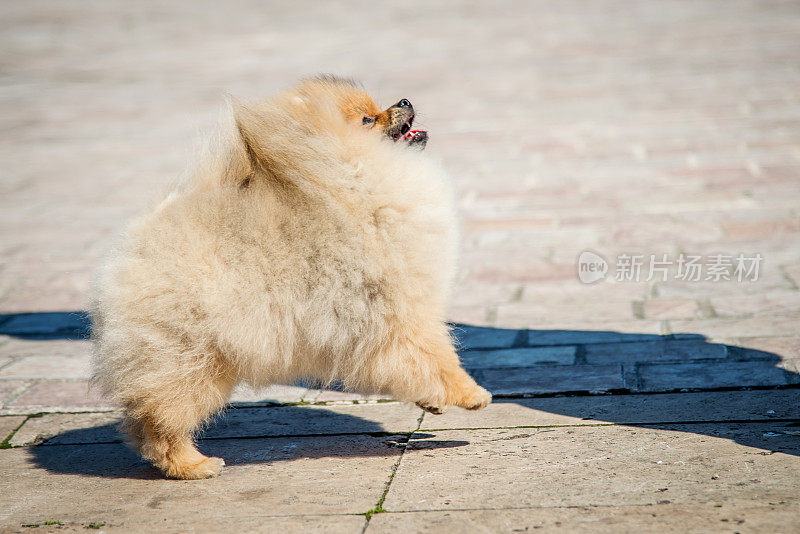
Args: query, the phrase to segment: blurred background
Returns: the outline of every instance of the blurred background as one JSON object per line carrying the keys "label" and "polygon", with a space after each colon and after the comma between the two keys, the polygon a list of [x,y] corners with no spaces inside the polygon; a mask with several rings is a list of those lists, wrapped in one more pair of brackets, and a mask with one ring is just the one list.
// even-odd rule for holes
{"label": "blurred background", "polygon": [[[101,2],[4,1],[0,11],[0,313],[86,309],[91,271],[128,219],[154,201],[187,169],[200,140],[213,129],[226,93],[247,100],[265,97],[317,72],[357,77],[383,106],[408,97],[419,112],[417,124],[431,131],[428,153],[444,162],[456,182],[463,225],[462,260],[450,319],[476,325],[597,329],[645,333],[696,332],[727,342],[775,336],[796,355],[800,273],[800,5],[786,1],[631,2],[625,1],[375,2]],[[620,254],[761,254],[764,259],[757,283],[666,280],[613,281],[615,258]],[[588,248],[611,262],[607,280],[589,286],[578,282],[575,259]]]}

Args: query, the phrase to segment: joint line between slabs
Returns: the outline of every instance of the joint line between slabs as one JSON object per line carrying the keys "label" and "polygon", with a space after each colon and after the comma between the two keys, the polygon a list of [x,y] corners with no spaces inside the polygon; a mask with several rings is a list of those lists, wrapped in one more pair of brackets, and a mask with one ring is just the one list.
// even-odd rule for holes
{"label": "joint line between slabs", "polygon": [[414,433],[418,432],[425,416],[425,412],[423,409],[417,423],[417,427],[412,431],[408,433],[402,446],[400,454],[392,468],[388,479],[385,485],[384,490],[379,499],[375,507],[371,510],[365,512],[365,522],[361,532],[365,533],[371,521],[371,517],[377,513],[386,513],[382,506],[387,496],[394,478],[398,470],[405,453],[408,447],[409,442]]}

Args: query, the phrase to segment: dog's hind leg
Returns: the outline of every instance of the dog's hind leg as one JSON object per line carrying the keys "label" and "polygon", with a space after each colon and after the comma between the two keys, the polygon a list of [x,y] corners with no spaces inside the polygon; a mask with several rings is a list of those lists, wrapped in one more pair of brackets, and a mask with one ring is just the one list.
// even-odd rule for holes
{"label": "dog's hind leg", "polygon": [[149,460],[168,477],[179,479],[194,479],[209,478],[218,475],[225,464],[221,458],[208,457],[199,452],[194,444],[193,435],[200,426],[223,407],[236,381],[231,373],[209,373],[205,370],[192,377],[183,376],[180,383],[163,383],[159,389],[126,404],[126,418],[127,428],[143,457]]}

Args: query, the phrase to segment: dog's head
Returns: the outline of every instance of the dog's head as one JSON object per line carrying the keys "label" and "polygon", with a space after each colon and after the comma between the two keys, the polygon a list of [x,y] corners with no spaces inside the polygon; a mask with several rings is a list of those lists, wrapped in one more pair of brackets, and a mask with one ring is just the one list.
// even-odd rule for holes
{"label": "dog's head", "polygon": [[410,101],[405,97],[383,111],[370,95],[358,87],[356,83],[351,80],[325,75],[306,81],[303,86],[303,93],[312,97],[321,93],[328,97],[332,97],[337,108],[347,122],[360,128],[366,129],[399,143],[404,143],[421,149],[425,147],[428,139],[428,133],[423,130],[411,129],[415,118],[415,111]]}

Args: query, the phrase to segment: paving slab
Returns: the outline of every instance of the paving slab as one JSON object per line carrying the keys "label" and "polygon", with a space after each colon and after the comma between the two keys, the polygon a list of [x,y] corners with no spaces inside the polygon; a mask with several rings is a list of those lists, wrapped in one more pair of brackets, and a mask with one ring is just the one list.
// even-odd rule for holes
{"label": "paving slab", "polygon": [[103,413],[48,413],[29,417],[9,441],[9,445],[16,446],[35,445],[50,441],[55,444],[100,443],[120,442],[124,439],[116,427],[121,420],[121,415],[117,412],[105,412]]}
{"label": "paving slab", "polygon": [[4,416],[0,418],[0,443],[7,439],[25,420],[26,416]]}
{"label": "paving slab", "polygon": [[788,337],[760,337],[739,339],[736,344],[741,347],[755,351],[777,354],[786,358],[796,358],[800,357],[800,336],[790,336]]}
{"label": "paving slab", "polygon": [[656,361],[664,359],[663,352],[663,340],[655,341],[630,342],[626,343],[602,343],[587,345],[584,351],[585,359],[586,363],[592,364],[615,363],[632,363],[644,361]]}
{"label": "paving slab", "polygon": [[[615,331],[617,327],[611,327],[607,330],[598,329],[594,330],[569,329],[557,330],[529,330],[527,344],[534,346],[549,345],[569,345],[644,341],[659,341],[663,337],[658,333],[659,329],[657,323],[649,323],[650,332],[638,333],[630,333]],[[634,326],[631,330],[638,330]]]}
{"label": "paving slab", "polygon": [[0,407],[4,401],[21,393],[27,386],[31,384],[31,381],[27,380],[16,380],[13,379],[9,380],[0,380]]}
{"label": "paving slab", "polygon": [[[523,328],[535,325],[539,327],[544,326],[556,327],[561,321],[557,318],[566,314],[567,310],[572,318],[583,322],[585,327],[598,330],[603,330],[603,323],[610,321],[625,321],[634,319],[632,302],[627,296],[621,296],[616,298],[594,299],[577,296],[572,299],[561,299],[557,301],[550,299],[543,299],[536,303],[516,303],[499,305],[497,309],[497,326],[503,326]],[[575,277],[574,266],[570,264],[564,264],[553,268],[561,274],[560,279],[569,280]],[[513,278],[513,272],[506,272]]]}
{"label": "paving slab", "polygon": [[622,373],[622,366],[617,364],[610,365],[554,365],[533,367],[479,370],[474,372],[476,380],[495,395],[515,395],[586,391],[598,392],[625,388]]}
{"label": "paving slab", "polygon": [[[118,524],[106,525],[102,527],[102,532],[114,532],[121,531],[182,533],[186,532],[214,534],[232,530],[237,533],[284,533],[329,533],[358,534],[362,532],[365,521],[364,516],[354,515],[309,515],[271,516],[262,514],[242,515],[230,515],[220,514],[214,517],[207,518],[200,524],[192,518],[174,519],[163,517],[159,520],[152,517],[148,521],[146,517],[130,517]],[[78,531],[86,533],[86,526]]]}
{"label": "paving slab", "polygon": [[665,341],[663,349],[663,354],[665,359],[719,359],[727,357],[730,352],[730,347],[726,345],[722,344],[689,339],[670,339]]}
{"label": "paving slab", "polygon": [[494,428],[557,425],[592,425],[604,423],[632,424],[647,423],[719,421],[762,421],[772,419],[800,419],[800,390],[769,390],[765,391],[735,391],[632,395],[611,395],[516,399],[498,399],[484,409],[476,412],[452,409],[441,415],[425,414],[419,430],[473,428]]}
{"label": "paving slab", "polygon": [[752,318],[738,319],[724,319],[682,320],[670,321],[669,325],[672,333],[697,333],[705,335],[711,340],[716,341],[728,338],[745,337],[775,336],[784,337],[797,335],[797,317],[783,317],[757,316]]}
{"label": "paving slab", "polygon": [[33,384],[20,395],[5,404],[1,412],[11,414],[54,412],[95,411],[119,409],[106,399],[102,397],[96,389],[89,387],[88,381],[84,380],[72,381],[44,380]]}
{"label": "paving slab", "polygon": [[684,363],[646,364],[640,365],[641,391],[666,391],[684,388],[710,388],[756,386],[783,386],[797,382],[797,375],[778,367],[774,361],[754,360],[756,361],[706,362]]}
{"label": "paving slab", "polygon": [[0,527],[0,534],[31,534],[77,532],[85,534],[92,531],[103,532],[121,532],[136,533],[147,532],[170,533],[183,533],[187,532],[215,534],[231,530],[233,524],[236,533],[292,532],[360,534],[366,521],[363,515],[307,515],[271,516],[263,513],[250,515],[228,515],[221,513],[214,517],[205,518],[201,524],[189,518],[173,519],[164,514],[150,511],[140,517],[129,516],[123,520],[106,523],[88,520],[79,521],[53,520],[45,520],[16,527]]}
{"label": "paving slab", "polygon": [[496,533],[543,532],[571,532],[610,533],[629,532],[661,534],[665,532],[789,532],[795,527],[798,513],[798,502],[742,502],[715,504],[673,504],[664,502],[660,504],[640,506],[527,508],[523,509],[433,511],[379,514],[372,517],[366,532],[370,534],[402,532],[410,534],[435,532],[439,534],[461,534],[465,532]]}
{"label": "paving slab", "polygon": [[[279,436],[299,436],[321,434],[344,434],[409,433],[417,428],[422,411],[414,405],[394,402],[374,405],[318,406],[289,406],[229,409],[214,419],[206,430],[199,435],[199,439],[210,439]],[[121,417],[119,413],[83,414],[47,414],[29,418],[10,441],[11,445],[18,446],[42,443],[49,445],[120,442],[125,439],[117,427]]]}
{"label": "paving slab", "polygon": [[17,357],[22,356],[73,356],[86,357],[90,355],[91,349],[91,342],[87,340],[30,340],[7,336],[0,336],[0,340],[4,341],[0,345],[0,355]]}
{"label": "paving slab", "polygon": [[[339,436],[327,437],[244,439],[204,441],[200,450],[226,459],[227,466],[219,478],[196,481],[168,481],[122,444],[76,445],[25,447],[4,450],[0,456],[0,469],[4,474],[4,504],[0,509],[0,526],[15,526],[52,520],[82,523],[88,521],[116,524],[154,524],[166,520],[168,524],[193,524],[201,526],[207,521],[219,522],[220,517],[257,517],[265,515],[359,514],[371,509],[379,499],[400,450],[391,437]],[[464,441],[440,446],[460,446]]]}
{"label": "paving slab", "polygon": [[555,346],[551,347],[519,348],[496,350],[467,351],[460,353],[460,359],[463,366],[468,369],[480,369],[518,367],[524,367],[541,364],[569,365],[575,362],[577,348],[574,346]]}
{"label": "paving slab", "polygon": [[90,358],[87,353],[85,356],[28,356],[19,358],[9,365],[0,370],[0,378],[32,379],[36,378],[47,379],[88,379],[91,374],[91,367]]}
{"label": "paving slab", "polygon": [[765,292],[756,296],[735,295],[715,296],[710,297],[710,303],[718,316],[724,316],[783,315],[799,314],[800,310],[800,301],[792,293],[784,291],[770,293]]}
{"label": "paving slab", "polygon": [[[800,467],[800,427],[782,422],[771,423],[660,425],[644,427],[609,426],[535,429],[514,429],[435,432],[419,445],[412,439],[393,480],[383,506],[390,511],[569,506],[611,506],[654,505],[664,501],[681,504],[741,502],[745,501],[798,503],[797,471]],[[450,443],[468,441],[463,447],[429,449],[434,442]]]}
{"label": "paving slab", "polygon": [[657,319],[689,319],[698,317],[699,311],[698,306],[696,301],[689,299],[660,299],[656,300],[649,300],[643,304],[643,315],[648,318]]}
{"label": "paving slab", "polygon": [[704,359],[721,359],[726,357],[728,353],[727,345],[688,339],[684,340],[661,339],[653,341],[641,341],[617,343],[600,343],[586,345],[584,351],[585,361],[590,364],[613,363],[617,362],[622,363],[657,362],[662,361]]}

